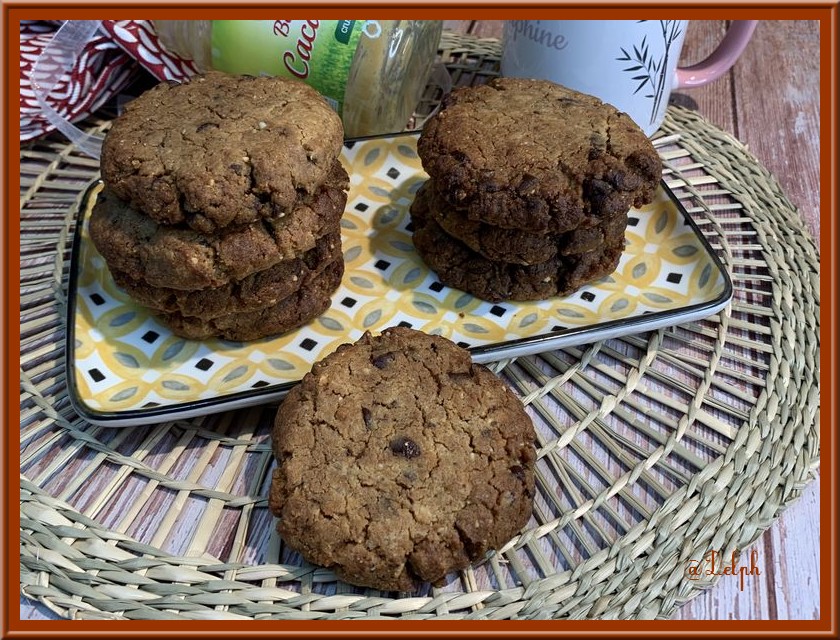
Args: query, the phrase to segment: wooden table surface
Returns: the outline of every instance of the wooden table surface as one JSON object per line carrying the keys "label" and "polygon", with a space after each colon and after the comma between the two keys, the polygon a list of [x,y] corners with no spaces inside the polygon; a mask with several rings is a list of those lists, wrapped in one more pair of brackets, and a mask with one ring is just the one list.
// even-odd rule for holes
{"label": "wooden table surface", "polygon": [[[727,75],[712,84],[672,96],[672,102],[695,109],[712,124],[738,137],[777,179],[790,200],[798,208],[811,233],[818,237],[820,228],[819,149],[819,23],[807,21],[762,21],[740,60]],[[676,619],[816,619],[820,618],[819,527],[819,479],[807,487],[801,498],[776,521],[751,548],[757,550],[760,577],[750,577],[741,592],[738,577],[724,576],[714,588],[701,594],[681,608]],[[726,28],[725,21],[695,21],[689,26],[682,58],[684,64],[696,62],[713,50]],[[445,28],[487,37],[501,36],[500,21],[446,21]],[[21,618],[43,619],[56,617],[47,608],[21,597]]]}

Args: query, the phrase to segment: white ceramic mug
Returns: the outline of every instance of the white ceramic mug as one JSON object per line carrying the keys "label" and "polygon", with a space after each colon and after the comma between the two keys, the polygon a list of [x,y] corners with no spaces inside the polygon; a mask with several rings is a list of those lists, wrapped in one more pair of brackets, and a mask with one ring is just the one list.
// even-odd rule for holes
{"label": "white ceramic mug", "polygon": [[610,21],[537,21],[505,21],[501,70],[503,76],[548,79],[576,90],[596,96],[628,114],[650,137],[661,125],[672,89],[697,87],[717,79],[733,65],[744,49],[758,21],[734,21],[717,49],[701,63],[682,68],[677,66],[688,22],[675,20]]}

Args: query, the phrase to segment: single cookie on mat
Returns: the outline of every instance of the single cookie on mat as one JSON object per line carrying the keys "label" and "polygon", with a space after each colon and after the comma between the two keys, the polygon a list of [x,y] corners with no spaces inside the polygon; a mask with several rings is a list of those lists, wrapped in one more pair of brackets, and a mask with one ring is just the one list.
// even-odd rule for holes
{"label": "single cookie on mat", "polygon": [[211,235],[200,233],[183,225],[177,226],[161,225],[116,196],[106,187],[99,195],[91,216],[89,229],[92,241],[110,268],[154,287],[193,290],[222,286],[268,268],[282,261],[294,259],[315,246],[319,238],[338,229],[346,201],[347,175],[340,163],[335,163],[333,179],[291,212],[244,225],[233,226]]}
{"label": "single cookie on mat", "polygon": [[606,244],[613,247],[624,235],[628,218],[626,213],[618,214],[601,219],[592,218],[593,226],[582,227],[560,234],[539,234],[513,229],[508,229],[470,220],[464,211],[448,203],[434,191],[433,181],[429,180],[419,189],[410,210],[427,217],[431,216],[447,234],[461,241],[474,251],[491,260],[528,265],[547,261],[558,255],[574,255],[594,250]]}
{"label": "single cookie on mat", "polygon": [[199,340],[218,338],[233,341],[249,341],[282,334],[298,328],[322,314],[330,307],[332,294],[339,287],[344,271],[344,260],[334,261],[308,283],[274,305],[255,310],[224,315],[205,319],[174,312],[156,312],[157,319],[175,334],[188,339]]}
{"label": "single cookie on mat", "polygon": [[329,568],[348,583],[385,590],[411,591],[424,581],[440,584],[449,572],[461,569],[509,541],[529,521],[534,493],[535,436],[533,426],[518,397],[488,369],[471,361],[470,353],[446,339],[405,328],[392,328],[375,337],[366,332],[355,344],[344,344],[313,367],[280,405],[273,430],[273,448],[277,461],[270,489],[269,506],[278,519],[277,529],[286,543],[310,562]]}
{"label": "single cookie on mat", "polygon": [[330,264],[342,258],[341,238],[340,231],[324,236],[318,240],[315,247],[306,252],[299,258],[280,262],[265,270],[254,273],[242,280],[232,281],[220,287],[191,291],[154,287],[114,269],[110,270],[116,284],[124,290],[134,300],[155,310],[208,319],[229,314],[256,310],[272,306],[301,288],[306,286]]}
{"label": "single cookie on mat", "polygon": [[243,224],[290,211],[303,193],[313,193],[328,176],[344,142],[341,119],[317,91],[305,83],[288,78],[240,76],[211,72],[181,84],[161,83],[130,102],[105,136],[101,156],[102,178],[116,194],[157,221],[166,224],[184,223],[207,234],[231,224]]}
{"label": "single cookie on mat", "polygon": [[589,216],[608,217],[650,202],[661,177],[662,165],[656,150],[640,128],[628,116],[596,98],[544,80],[496,78],[486,84],[456,89],[444,98],[442,108],[426,123],[418,141],[418,151],[424,168],[445,200],[464,209],[471,220],[538,233],[560,233],[578,228]]}
{"label": "single cookie on mat", "polygon": [[530,265],[524,265],[492,261],[474,251],[458,240],[450,236],[432,219],[412,214],[413,241],[418,254],[443,284],[467,292],[478,298],[492,302],[508,300],[541,300],[557,296],[568,295],[588,283],[610,274],[616,269],[624,249],[624,237],[612,245],[605,245],[596,250],[580,254],[567,256],[558,255],[547,261]]}

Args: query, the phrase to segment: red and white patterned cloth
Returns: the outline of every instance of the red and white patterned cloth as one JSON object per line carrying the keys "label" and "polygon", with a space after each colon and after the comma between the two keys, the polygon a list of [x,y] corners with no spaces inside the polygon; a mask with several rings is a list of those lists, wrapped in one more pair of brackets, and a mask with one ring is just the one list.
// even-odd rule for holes
{"label": "red and white patterned cloth", "polygon": [[[108,100],[124,89],[140,70],[144,69],[160,80],[183,80],[196,73],[193,63],[169,54],[160,46],[150,21],[102,21],[100,28],[83,48],[69,72],[63,75],[45,99],[68,122],[78,122],[94,112]],[[59,21],[20,21],[20,141],[35,139],[51,132],[55,128],[41,111],[32,86],[31,73],[36,61],[48,46],[63,22]]]}
{"label": "red and white patterned cloth", "polygon": [[[84,48],[68,73],[62,76],[45,100],[59,115],[72,123],[80,120],[92,113],[111,97],[127,85],[137,70],[137,64],[109,36],[99,31]],[[62,23],[55,21],[20,21],[20,141],[35,139],[55,129],[40,108],[31,83],[31,73],[36,61],[51,41]]]}
{"label": "red and white patterned cloth", "polygon": [[158,80],[165,81],[169,80],[182,81],[198,72],[192,61],[183,59],[166,51],[157,38],[154,27],[150,21],[124,21],[103,21],[102,26],[115,42],[127,52],[148,71],[154,75]]}

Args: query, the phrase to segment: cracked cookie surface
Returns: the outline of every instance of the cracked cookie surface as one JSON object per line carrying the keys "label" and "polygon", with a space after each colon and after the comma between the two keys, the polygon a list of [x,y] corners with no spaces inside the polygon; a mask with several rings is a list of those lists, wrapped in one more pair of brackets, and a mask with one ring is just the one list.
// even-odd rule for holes
{"label": "cracked cookie surface", "polygon": [[207,234],[232,224],[243,224],[291,210],[302,194],[313,193],[328,175],[344,141],[341,119],[317,91],[302,82],[280,77],[239,76],[212,72],[182,84],[161,83],[129,103],[105,136],[101,157],[102,177],[118,196],[163,224],[184,223]]}
{"label": "cracked cookie surface", "polygon": [[404,328],[392,328],[375,337],[367,333],[354,344],[345,344],[316,364],[280,405],[275,422],[272,441],[276,462],[268,500],[282,538],[309,561],[330,568],[345,582],[384,590],[411,591],[426,581],[440,584],[449,572],[460,569],[510,540],[529,520],[534,497],[534,428],[518,397],[486,367],[472,363],[470,354],[447,339]]}
{"label": "cracked cookie surface", "polygon": [[273,266],[279,262],[294,259],[314,247],[318,239],[338,228],[347,197],[348,176],[340,163],[335,162],[330,178],[317,193],[304,200],[291,212],[247,224],[232,226],[210,235],[198,232],[184,225],[172,226],[159,224],[117,196],[107,186],[99,195],[90,219],[90,238],[110,267],[132,278],[154,287],[170,288],[188,291],[222,286]]}
{"label": "cracked cookie surface", "polygon": [[425,169],[446,201],[464,209],[469,219],[497,226],[538,232],[561,233],[577,228],[589,217],[608,217],[651,202],[662,171],[661,159],[647,137],[628,116],[596,98],[547,81],[497,77],[486,84],[454,90],[444,98],[441,110],[427,122],[418,140],[418,151]]}

